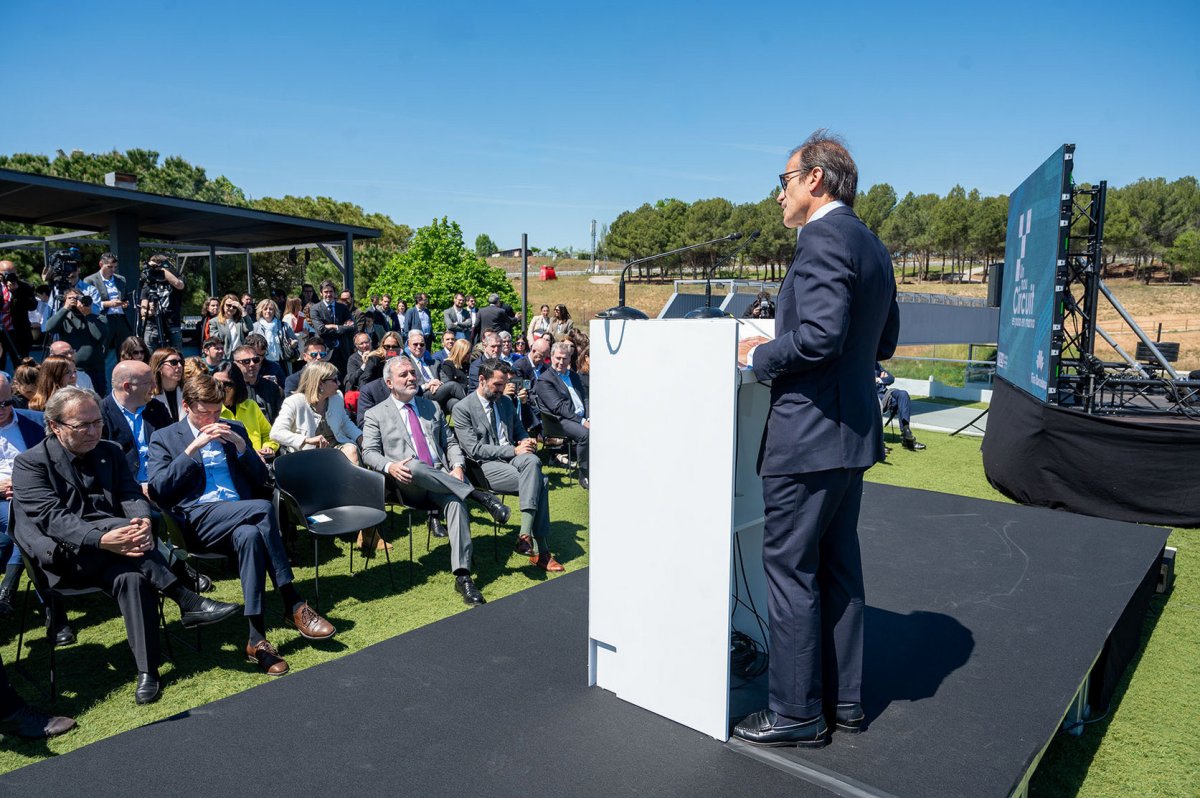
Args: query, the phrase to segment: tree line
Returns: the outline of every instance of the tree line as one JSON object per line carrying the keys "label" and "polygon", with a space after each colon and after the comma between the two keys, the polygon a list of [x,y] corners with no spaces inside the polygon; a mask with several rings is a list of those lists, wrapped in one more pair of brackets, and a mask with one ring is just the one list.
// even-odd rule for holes
{"label": "tree line", "polygon": [[[957,184],[945,195],[908,193],[900,199],[891,184],[879,183],[858,194],[854,210],[891,251],[902,280],[924,280],[951,274],[986,278],[990,264],[1003,260],[1008,212],[1008,196],[986,196]],[[737,231],[761,230],[761,236],[742,251],[737,263],[721,270],[722,276],[744,276],[751,270],[756,278],[777,279],[792,257],[796,234],[782,225],[774,190],[759,202],[736,204],[722,198],[704,199],[689,204],[677,199],[663,199],[620,214],[604,231],[600,251],[605,258],[629,261]],[[1173,278],[1200,274],[1200,185],[1190,176],[1169,182],[1163,178],[1144,178],[1126,186],[1108,189],[1104,243],[1105,266],[1130,262],[1136,275],[1147,281],[1161,267]],[[664,276],[674,271],[700,276],[733,247],[729,243],[693,250],[648,266],[642,273]]]}

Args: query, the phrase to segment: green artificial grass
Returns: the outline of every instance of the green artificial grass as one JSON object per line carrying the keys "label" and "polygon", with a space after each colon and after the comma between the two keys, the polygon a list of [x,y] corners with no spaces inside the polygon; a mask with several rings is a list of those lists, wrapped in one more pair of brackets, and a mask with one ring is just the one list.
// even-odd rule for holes
{"label": "green artificial grass", "polygon": [[[1033,796],[1191,796],[1200,794],[1200,708],[1200,588],[1192,579],[1191,557],[1200,552],[1200,529],[1175,529],[1168,544],[1179,548],[1174,592],[1154,599],[1143,630],[1143,644],[1115,695],[1109,715],[1086,728],[1082,737],[1060,735],[1050,746],[1030,786]],[[70,617],[79,634],[79,643],[59,651],[61,697],[54,710],[76,716],[81,726],[67,735],[41,744],[5,739],[0,755],[0,773],[267,682],[241,654],[247,636],[244,621],[235,618],[203,631],[204,651],[197,654],[175,641],[176,662],[164,666],[165,690],[160,702],[143,708],[133,704],[133,667],[122,623],[111,600],[103,596],[78,600]],[[408,539],[391,534],[397,591],[390,589],[382,554],[371,559],[365,573],[356,554],[354,575],[347,574],[346,543],[322,545],[322,603],[340,633],[327,644],[309,644],[281,624],[268,631],[294,671],[324,662],[461,611],[468,611],[452,588],[446,542],[435,540],[427,553],[422,516],[415,525],[415,587],[407,587]],[[909,452],[889,433],[892,455],[866,475],[870,481],[1008,502],[986,483],[980,459],[980,439],[922,432],[926,451]],[[511,522],[500,539],[502,563],[493,563],[490,519],[478,510],[473,515],[477,582],[490,601],[552,578],[511,553],[515,532]],[[551,468],[552,548],[570,573],[588,565],[588,496],[582,489],[565,485],[561,468]],[[44,687],[45,653],[44,633],[31,611],[30,669]],[[3,624],[0,648],[6,665],[14,662],[17,623],[11,619]],[[241,602],[236,574],[223,572],[216,597]],[[46,708],[45,698],[9,668],[15,686],[28,700]],[[299,588],[311,599],[312,565],[295,569]],[[181,633],[174,607],[167,608],[172,632]],[[273,593],[268,594],[268,607],[279,608]],[[311,546],[301,545],[302,556],[311,557]]]}

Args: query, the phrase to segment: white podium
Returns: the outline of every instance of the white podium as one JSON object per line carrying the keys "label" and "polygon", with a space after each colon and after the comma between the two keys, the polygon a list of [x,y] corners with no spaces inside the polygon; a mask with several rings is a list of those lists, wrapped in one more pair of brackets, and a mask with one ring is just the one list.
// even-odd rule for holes
{"label": "white podium", "polygon": [[591,326],[590,556],[589,581],[589,683],[611,691],[623,699],[720,740],[727,739],[730,726],[730,632],[734,627],[766,646],[759,625],[745,605],[753,604],[764,621],[767,613],[765,581],[761,564],[763,501],[755,464],[769,403],[769,389],[735,364],[739,336],[774,335],[774,321],[737,322],[731,319],[698,320],[592,321]]}

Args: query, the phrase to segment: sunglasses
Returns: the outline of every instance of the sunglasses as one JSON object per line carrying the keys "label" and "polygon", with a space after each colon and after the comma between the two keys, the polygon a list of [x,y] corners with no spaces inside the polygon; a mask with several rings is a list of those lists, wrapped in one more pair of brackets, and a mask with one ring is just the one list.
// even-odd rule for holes
{"label": "sunglasses", "polygon": [[264,357],[258,356],[249,357],[235,360],[236,363],[242,365],[257,364],[262,362],[263,358]]}
{"label": "sunglasses", "polygon": [[327,351],[313,351],[308,353],[308,356],[313,359],[324,359],[328,357],[330,353]]}
{"label": "sunglasses", "polygon": [[7,400],[0,400],[0,408],[9,407],[16,405],[16,400],[9,399]]}
{"label": "sunglasses", "polygon": [[183,361],[177,358],[173,358],[162,361],[161,366],[171,366],[176,367],[181,366]]}

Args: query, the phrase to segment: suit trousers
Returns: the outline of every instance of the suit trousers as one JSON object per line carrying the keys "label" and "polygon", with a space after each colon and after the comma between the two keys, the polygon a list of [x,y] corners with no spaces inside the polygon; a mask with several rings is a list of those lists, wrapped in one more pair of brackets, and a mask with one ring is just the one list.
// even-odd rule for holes
{"label": "suit trousers", "polygon": [[441,509],[449,536],[452,571],[471,571],[472,545],[468,511],[464,502],[474,488],[469,483],[459,480],[449,473],[425,464],[416,459],[407,464],[413,475],[412,483],[398,485],[403,501],[410,506],[420,506],[434,503]]}
{"label": "suit trousers", "polygon": [[293,582],[293,576],[272,504],[264,500],[241,500],[230,502],[216,502],[191,506],[185,510],[186,522],[184,533],[189,545],[198,544],[198,550],[236,553],[244,601],[244,614],[250,616],[263,614],[262,605],[267,575],[277,588]]}
{"label": "suit trousers", "polygon": [[486,487],[498,493],[517,495],[521,511],[531,511],[535,513],[533,533],[539,552],[546,552],[549,533],[548,492],[546,478],[542,475],[540,459],[534,454],[528,453],[517,456],[511,461],[486,461],[478,464],[487,483]]}
{"label": "suit trousers", "polygon": [[765,509],[763,561],[767,579],[770,642],[769,649],[769,708],[790,718],[805,719],[821,714],[824,703],[861,701],[864,590],[857,526],[862,494],[862,469],[834,469],[819,472],[762,478]]}
{"label": "suit trousers", "polygon": [[65,557],[61,565],[56,563],[53,570],[59,581],[56,587],[76,589],[98,587],[111,594],[117,602],[126,626],[128,641],[139,672],[156,672],[161,662],[158,633],[158,615],[157,594],[171,587],[177,580],[157,548],[140,557],[129,557],[102,550],[87,549]]}
{"label": "suit trousers", "polygon": [[908,391],[901,389],[888,389],[888,397],[885,403],[885,411],[889,413],[894,412],[902,427],[909,427],[911,416],[911,398]]}
{"label": "suit trousers", "polygon": [[570,439],[576,443],[578,460],[583,474],[587,475],[589,470],[588,463],[588,447],[590,430],[577,420],[573,419],[560,420],[563,430]]}

